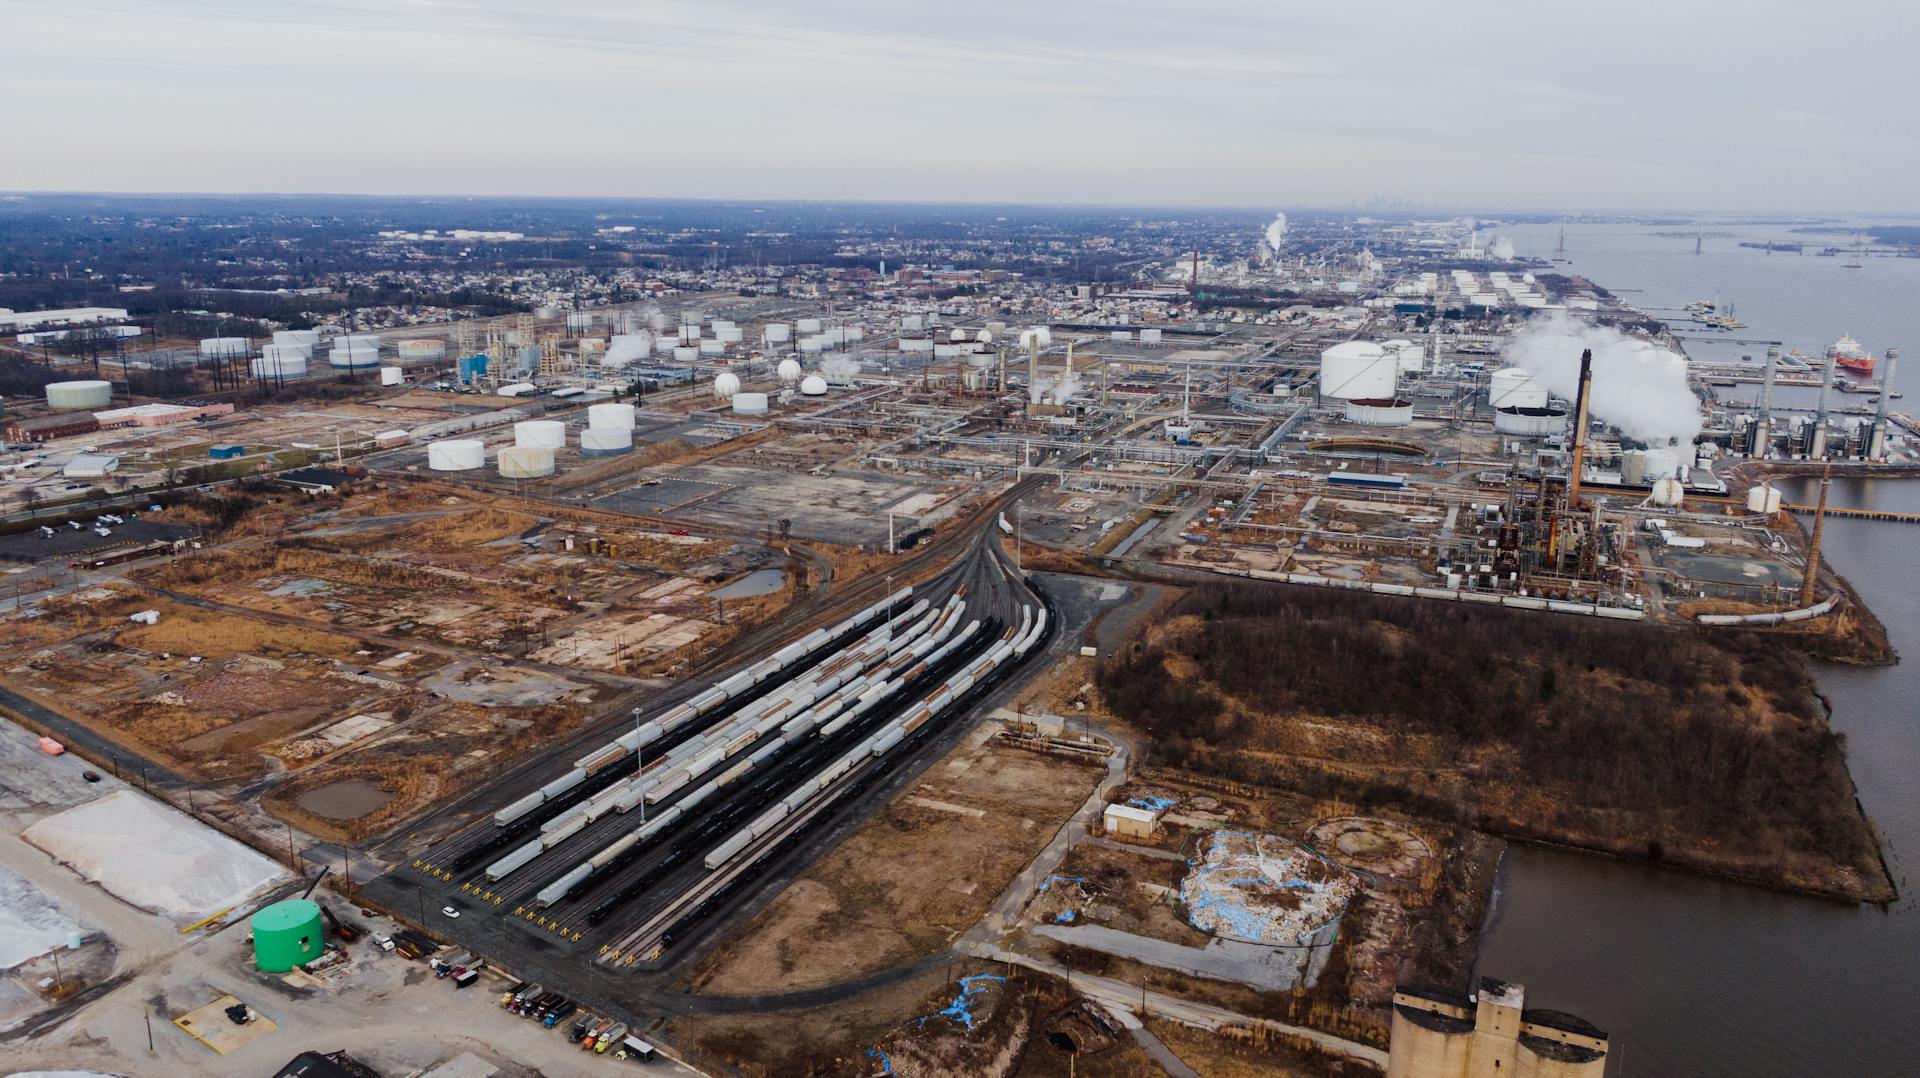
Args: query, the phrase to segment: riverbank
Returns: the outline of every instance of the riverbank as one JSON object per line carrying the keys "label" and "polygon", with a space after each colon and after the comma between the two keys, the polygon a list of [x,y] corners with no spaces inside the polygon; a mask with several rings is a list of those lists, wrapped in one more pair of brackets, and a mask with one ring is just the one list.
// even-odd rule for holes
{"label": "riverbank", "polygon": [[1768,633],[1611,625],[1583,619],[1546,620],[1496,609],[1465,610],[1348,593],[1212,584],[1196,587],[1100,672],[1100,692],[1111,711],[1151,734],[1155,763],[1440,819],[1457,819],[1491,835],[1603,854],[1834,900],[1883,903],[1895,896],[1872,827],[1860,811],[1844,758],[1800,654]]}

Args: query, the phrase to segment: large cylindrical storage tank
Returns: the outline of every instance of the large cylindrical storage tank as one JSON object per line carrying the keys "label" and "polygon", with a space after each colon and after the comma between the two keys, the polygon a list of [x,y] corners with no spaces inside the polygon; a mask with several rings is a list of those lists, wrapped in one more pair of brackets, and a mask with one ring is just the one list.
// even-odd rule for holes
{"label": "large cylindrical storage tank", "polygon": [[936,343],[933,350],[936,358],[958,358],[969,350],[962,345],[949,343]]}
{"label": "large cylindrical storage tank", "polygon": [[443,339],[407,339],[397,343],[397,354],[401,359],[421,361],[439,359],[445,357],[447,345]]}
{"label": "large cylindrical storage tank", "polygon": [[933,351],[933,342],[930,338],[918,337],[904,337],[899,339],[898,346],[900,351],[904,353],[929,353]]}
{"label": "large cylindrical storage tank", "polygon": [[664,332],[655,338],[653,347],[656,354],[670,355],[677,351],[678,341],[676,336]]}
{"label": "large cylindrical storage tank", "polygon": [[1623,484],[1638,485],[1646,481],[1646,459],[1645,452],[1641,450],[1630,450],[1621,454],[1621,474]]}
{"label": "large cylindrical storage tank", "polygon": [[920,315],[902,315],[900,323],[902,331],[920,331],[925,324],[925,319]]}
{"label": "large cylindrical storage tank", "polygon": [[801,338],[799,345],[799,351],[804,354],[818,354],[824,351],[826,346],[825,339],[817,334]]}
{"label": "large cylindrical storage tank", "polygon": [[329,357],[330,366],[347,369],[377,366],[380,342],[378,335],[349,335],[335,338]]}
{"label": "large cylindrical storage tank", "polygon": [[1382,346],[1387,353],[1395,358],[1398,372],[1403,375],[1421,374],[1425,366],[1425,349],[1423,345],[1404,339],[1395,339],[1387,342]]}
{"label": "large cylindrical storage tank", "polygon": [[529,448],[557,449],[565,446],[565,423],[554,420],[529,420],[514,423],[513,430],[516,447]]}
{"label": "large cylindrical storage tank", "polygon": [[631,428],[615,427],[590,427],[580,433],[580,446],[583,456],[593,457],[618,455],[631,451],[633,444],[633,433]]}
{"label": "large cylindrical storage tank", "polygon": [[1548,402],[1548,390],[1531,373],[1519,368],[1506,368],[1493,372],[1488,391],[1488,403],[1495,408],[1544,408]]}
{"label": "large cylindrical storage tank", "polygon": [[245,337],[216,337],[199,340],[199,353],[201,358],[233,358],[248,355],[251,349],[250,339]]}
{"label": "large cylindrical storage tank", "polygon": [[785,323],[769,323],[763,329],[763,337],[769,343],[784,343],[791,339],[792,327]]}
{"label": "large cylindrical storage tank", "polygon": [[308,372],[308,359],[299,349],[288,346],[268,345],[263,351],[264,355],[251,361],[251,370],[254,377],[265,379],[281,379],[305,376]]}
{"label": "large cylindrical storage tank", "polygon": [[698,345],[681,344],[675,346],[672,350],[675,361],[684,364],[696,363],[700,357],[701,349]]}
{"label": "large cylindrical storage tank", "polygon": [[588,425],[590,429],[619,429],[632,430],[635,424],[636,410],[634,405],[627,403],[599,403],[588,406]]}
{"label": "large cylindrical storage tank", "polygon": [[762,415],[768,412],[768,395],[763,392],[738,392],[731,397],[733,413],[741,415]]}
{"label": "large cylindrical storage tank", "polygon": [[842,335],[841,342],[847,344],[857,343],[864,339],[864,330],[857,326],[848,326],[841,330]]}
{"label": "large cylindrical storage tank", "polygon": [[74,380],[50,383],[45,386],[45,398],[48,405],[55,410],[91,410],[109,407],[112,400],[112,385],[105,380]]}
{"label": "large cylindrical storage tank", "polygon": [[504,478],[541,478],[553,475],[555,471],[555,459],[553,448],[517,445],[502,448],[497,457],[499,474]]}
{"label": "large cylindrical storage tank", "polygon": [[728,345],[739,344],[743,339],[744,335],[742,330],[730,324],[725,326],[716,324],[714,328],[714,338],[723,344]]}
{"label": "large cylindrical storage tank", "polygon": [[819,375],[811,375],[806,377],[800,382],[799,393],[805,396],[823,396],[827,394],[829,388],[826,379]]}
{"label": "large cylindrical storage tank", "polygon": [[1780,511],[1782,500],[1779,490],[1764,482],[1749,489],[1746,501],[1748,511],[1752,513],[1773,514]]}
{"label": "large cylindrical storage tank", "polygon": [[276,345],[300,347],[310,356],[319,339],[319,331],[311,329],[274,331],[271,342]]}
{"label": "large cylindrical storage tank", "polygon": [[1550,405],[1541,407],[1505,407],[1497,409],[1494,416],[1495,431],[1504,435],[1524,437],[1544,437],[1561,433],[1567,427],[1567,411]]}
{"label": "large cylindrical storage tank", "polygon": [[716,338],[704,338],[698,344],[698,353],[703,356],[719,356],[724,354],[726,346],[723,342]]}
{"label": "large cylindrical storage tank", "polygon": [[1397,379],[1397,363],[1380,345],[1364,341],[1350,341],[1330,347],[1320,354],[1320,389],[1323,398],[1338,400],[1365,399],[1374,400],[1394,398]]}
{"label": "large cylindrical storage tank", "polygon": [[679,343],[689,345],[697,345],[701,338],[701,330],[697,324],[684,324],[679,327],[678,336]]}
{"label": "large cylindrical storage tank", "polygon": [[269,905],[254,914],[250,921],[256,963],[261,972],[284,973],[319,959],[325,950],[322,915],[317,903],[304,899],[289,899]]}
{"label": "large cylindrical storage tank", "polygon": [[1347,401],[1345,411],[1346,418],[1351,422],[1368,426],[1387,427],[1407,426],[1412,422],[1413,408],[1410,401],[1395,398],[1375,399],[1358,398]]}
{"label": "large cylindrical storage tank", "polygon": [[1654,483],[1661,479],[1675,477],[1680,466],[1680,459],[1677,454],[1665,449],[1650,449],[1644,452],[1645,465],[1643,482]]}
{"label": "large cylindrical storage tank", "polygon": [[428,467],[434,471],[460,471],[481,468],[484,463],[484,447],[482,441],[475,439],[454,439],[429,444],[428,452]]}
{"label": "large cylindrical storage tank", "polygon": [[816,334],[820,332],[822,325],[821,318],[803,318],[796,321],[796,330],[802,334]]}

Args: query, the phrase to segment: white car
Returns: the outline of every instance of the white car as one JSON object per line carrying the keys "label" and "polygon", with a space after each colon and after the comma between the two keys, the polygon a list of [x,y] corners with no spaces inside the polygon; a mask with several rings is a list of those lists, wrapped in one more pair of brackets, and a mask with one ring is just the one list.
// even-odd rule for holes
{"label": "white car", "polygon": [[449,918],[457,918],[461,915],[458,910],[451,906],[444,906],[441,911],[443,915]]}

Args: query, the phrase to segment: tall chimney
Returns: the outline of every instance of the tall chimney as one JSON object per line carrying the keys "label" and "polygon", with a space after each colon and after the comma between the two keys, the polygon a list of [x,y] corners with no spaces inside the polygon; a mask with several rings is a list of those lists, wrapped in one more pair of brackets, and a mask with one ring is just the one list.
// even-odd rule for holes
{"label": "tall chimney", "polygon": [[1826,453],[1831,388],[1836,370],[1837,352],[1830,349],[1826,358],[1826,363],[1814,428],[1810,435],[1808,453],[1809,457],[1824,458]]}
{"label": "tall chimney", "polygon": [[1831,477],[1831,462],[1824,469],[1819,488],[1814,523],[1809,543],[1806,568],[1800,600],[1802,608],[1814,606],[1816,599],[1821,553],[1821,545]]}
{"label": "tall chimney", "polygon": [[1891,379],[1899,351],[1890,348],[1886,351],[1881,372],[1880,389],[1867,454],[1870,459],[1885,460],[1887,453],[1887,410],[1891,389]]}
{"label": "tall chimney", "polygon": [[1776,344],[1768,346],[1763,385],[1750,455],[1757,458],[1766,458],[1771,442],[1771,416],[1774,384],[1780,348]]}

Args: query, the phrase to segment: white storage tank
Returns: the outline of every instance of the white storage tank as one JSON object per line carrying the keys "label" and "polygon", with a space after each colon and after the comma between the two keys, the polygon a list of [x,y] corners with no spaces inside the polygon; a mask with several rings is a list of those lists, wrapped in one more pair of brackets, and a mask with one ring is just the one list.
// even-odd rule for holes
{"label": "white storage tank", "polygon": [[633,433],[630,428],[610,427],[590,427],[580,433],[580,446],[583,456],[611,456],[629,452],[633,446]]}
{"label": "white storage tank", "polygon": [[697,345],[701,338],[701,330],[697,324],[684,324],[679,327],[678,336],[679,343],[686,345]]}
{"label": "white storage tank", "polygon": [[251,350],[250,339],[245,337],[216,337],[199,340],[199,354],[202,359],[223,358],[235,358],[248,355]]}
{"label": "white storage tank", "polygon": [[45,398],[48,405],[55,410],[91,410],[109,407],[112,400],[112,385],[105,380],[74,380],[50,383],[45,386]]}
{"label": "white storage tank", "polygon": [[588,409],[588,429],[618,429],[631,430],[635,427],[636,407],[629,403],[609,403],[591,404]]}
{"label": "white storage tank", "polygon": [[828,384],[825,378],[819,375],[809,375],[800,382],[799,391],[803,396],[825,396],[828,391]]}
{"label": "white storage tank", "polygon": [[1651,499],[1655,504],[1668,507],[1681,505],[1685,496],[1685,486],[1676,478],[1664,477],[1656,480],[1652,486]]}
{"label": "white storage tank", "polygon": [[723,342],[716,338],[703,338],[698,345],[698,352],[701,356],[716,357],[724,354],[726,346]]}
{"label": "white storage tank", "polygon": [[1749,489],[1746,501],[1748,512],[1771,515],[1780,512],[1782,500],[1779,490],[1768,484],[1762,483]]}
{"label": "white storage tank", "polygon": [[1158,344],[1162,343],[1163,331],[1158,328],[1145,328],[1140,331],[1140,341],[1144,344]]}
{"label": "white storage tank", "polygon": [[381,367],[380,372],[380,385],[385,386],[397,386],[402,384],[404,380],[404,373],[402,368],[396,367]]}
{"label": "white storage tank", "polygon": [[849,326],[842,330],[843,338],[843,342],[849,344],[858,342],[864,339],[864,330],[856,326]]}
{"label": "white storage tank", "polygon": [[965,330],[960,328],[953,328],[948,335],[948,341],[951,343],[960,343],[967,340],[968,336]]}
{"label": "white storage tank", "polygon": [[796,330],[801,334],[816,334],[820,332],[822,327],[822,321],[818,318],[803,318],[796,321]]}
{"label": "white storage tank", "polygon": [[1680,466],[1680,459],[1677,454],[1666,449],[1658,449],[1650,448],[1644,452],[1644,475],[1642,481],[1653,485],[1662,479],[1676,477]]}
{"label": "white storage tank", "polygon": [[769,343],[784,343],[791,339],[792,327],[785,323],[769,323],[764,327],[763,334],[765,340]]}
{"label": "white storage tank", "polygon": [[902,337],[898,343],[899,351],[906,353],[929,353],[933,351],[933,342],[931,338],[919,337]]}
{"label": "white storage tank", "polygon": [[273,345],[298,347],[304,350],[309,357],[318,343],[319,331],[311,329],[287,330],[275,331],[272,336]]}
{"label": "white storage tank", "polygon": [[434,360],[444,358],[447,348],[445,340],[437,339],[408,339],[397,342],[397,354],[401,359],[421,361]]}
{"label": "white storage tank", "polygon": [[762,392],[737,392],[731,398],[733,413],[741,415],[758,415],[767,414],[769,407],[768,395]]}
{"label": "white storage tank", "polygon": [[265,354],[251,361],[252,376],[264,379],[281,379],[305,376],[308,372],[308,359],[298,348],[269,345],[262,351],[276,354]]}
{"label": "white storage tank", "polygon": [[1563,432],[1567,425],[1567,412],[1562,408],[1547,405],[1539,407],[1505,407],[1496,409],[1494,417],[1494,429],[1501,434],[1522,437],[1546,437]]}
{"label": "white storage tank", "polygon": [[669,355],[673,354],[677,351],[678,341],[676,336],[664,332],[655,338],[653,347],[656,354]]}
{"label": "white storage tank", "polygon": [[936,343],[933,350],[935,357],[945,359],[957,358],[970,351],[964,345],[947,343]]}
{"label": "white storage tank", "polygon": [[819,354],[825,350],[826,344],[824,337],[817,335],[811,335],[802,338],[799,343],[799,349],[802,354],[814,355]]}
{"label": "white storage tank", "polygon": [[335,338],[329,357],[330,365],[337,368],[349,369],[377,366],[380,343],[379,335],[348,335]]}
{"label": "white storage tank", "polygon": [[1548,403],[1548,392],[1545,386],[1533,377],[1530,372],[1516,367],[1495,370],[1491,377],[1488,393],[1489,404],[1495,408],[1544,408]]}
{"label": "white storage tank", "polygon": [[484,444],[478,439],[454,439],[429,444],[428,452],[428,467],[434,471],[460,471],[481,468],[484,463]]}
{"label": "white storage tank", "polygon": [[1345,409],[1346,419],[1357,424],[1379,427],[1399,427],[1411,424],[1413,417],[1413,408],[1410,401],[1394,398],[1375,399],[1355,398],[1347,401]]}
{"label": "white storage tank", "polygon": [[501,477],[522,479],[541,478],[553,475],[555,471],[555,460],[553,448],[541,446],[516,446],[502,448],[498,455],[498,469]]}
{"label": "white storage tank", "polygon": [[675,361],[682,364],[692,364],[698,362],[702,349],[697,345],[680,344],[675,346],[672,350]]}
{"label": "white storage tank", "polygon": [[728,400],[735,396],[740,390],[740,379],[731,372],[723,372],[714,378],[713,387],[714,396],[722,400]]}
{"label": "white storage tank", "polygon": [[739,344],[743,339],[743,331],[733,325],[721,326],[716,324],[714,331],[714,338],[723,344],[728,345]]}
{"label": "white storage tank", "polygon": [[789,385],[800,381],[803,376],[803,369],[801,364],[796,360],[789,358],[779,362],[776,372],[780,381]]}
{"label": "white storage tank", "polygon": [[925,319],[920,315],[903,315],[900,323],[902,331],[919,331],[925,326]]}
{"label": "white storage tank", "polygon": [[1364,341],[1349,341],[1329,347],[1321,353],[1319,378],[1322,398],[1337,400],[1365,399],[1370,400],[1393,399],[1397,381],[1397,361],[1378,344]]}
{"label": "white storage tank", "polygon": [[1402,339],[1395,339],[1384,343],[1383,348],[1396,359],[1399,375],[1417,375],[1425,370],[1425,345]]}
{"label": "white storage tank", "polygon": [[554,420],[528,420],[515,423],[513,427],[515,446],[522,448],[558,449],[565,445],[565,423]]}

